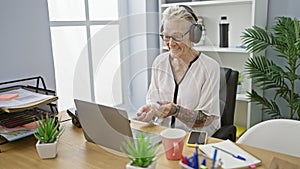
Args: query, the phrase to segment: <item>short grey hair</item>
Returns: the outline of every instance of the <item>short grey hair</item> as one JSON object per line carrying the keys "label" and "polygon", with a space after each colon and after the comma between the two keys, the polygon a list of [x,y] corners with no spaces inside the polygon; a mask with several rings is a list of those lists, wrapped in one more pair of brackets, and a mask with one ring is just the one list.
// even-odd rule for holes
{"label": "short grey hair", "polygon": [[164,10],[162,18],[162,23],[163,25],[166,21],[171,20],[177,20],[184,19],[190,22],[191,23],[195,24],[196,22],[194,18],[191,13],[188,12],[184,7],[180,6],[171,6]]}

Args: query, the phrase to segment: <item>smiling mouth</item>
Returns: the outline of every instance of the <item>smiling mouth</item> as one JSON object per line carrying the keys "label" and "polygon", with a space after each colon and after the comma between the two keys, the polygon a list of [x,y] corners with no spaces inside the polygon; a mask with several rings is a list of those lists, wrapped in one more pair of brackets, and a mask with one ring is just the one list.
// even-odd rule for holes
{"label": "smiling mouth", "polygon": [[168,50],[173,51],[175,52],[181,50],[177,48],[171,48]]}

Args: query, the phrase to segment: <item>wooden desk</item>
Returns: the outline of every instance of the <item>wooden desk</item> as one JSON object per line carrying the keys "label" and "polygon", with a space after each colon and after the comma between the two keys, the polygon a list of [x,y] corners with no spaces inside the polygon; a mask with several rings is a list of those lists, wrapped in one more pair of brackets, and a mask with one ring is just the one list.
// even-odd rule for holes
{"label": "wooden desk", "polygon": [[[86,142],[83,136],[82,130],[72,125],[71,121],[67,121],[61,124],[65,126],[65,130],[59,141],[57,157],[53,159],[41,160],[39,157],[35,148],[36,140],[33,136],[14,142],[5,144],[0,146],[2,153],[0,153],[0,168],[3,169],[27,169],[41,168],[46,169],[50,168],[61,169],[110,169],[114,169],[125,168],[125,165],[130,161],[125,157],[120,156],[111,153],[92,143]],[[244,149],[253,154],[262,160],[262,165],[257,169],[268,168],[273,157],[278,157],[294,163],[300,161],[300,158],[295,157],[260,149],[247,146],[241,145]],[[165,158],[164,154],[160,154],[158,158],[157,169],[181,169],[177,161],[170,161]],[[160,126],[155,126],[143,123],[133,123],[133,127],[150,132],[158,133],[165,128]],[[185,147],[183,154],[188,156],[192,155],[194,149],[192,148]],[[220,141],[219,139],[209,138],[207,142],[211,143]]]}

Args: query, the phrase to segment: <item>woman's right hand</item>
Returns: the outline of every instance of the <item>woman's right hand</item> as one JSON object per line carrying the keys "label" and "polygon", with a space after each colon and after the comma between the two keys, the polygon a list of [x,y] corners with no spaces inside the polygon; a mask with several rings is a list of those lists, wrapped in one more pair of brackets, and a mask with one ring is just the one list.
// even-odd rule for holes
{"label": "woman's right hand", "polygon": [[136,114],[136,120],[142,121],[144,122],[148,122],[152,120],[157,110],[157,106],[153,104],[149,104],[145,105],[140,108],[139,109],[137,113]]}

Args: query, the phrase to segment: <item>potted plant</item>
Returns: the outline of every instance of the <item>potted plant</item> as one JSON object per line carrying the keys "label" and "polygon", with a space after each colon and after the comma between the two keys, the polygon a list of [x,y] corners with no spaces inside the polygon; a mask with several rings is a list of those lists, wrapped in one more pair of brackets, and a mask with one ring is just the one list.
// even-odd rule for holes
{"label": "potted plant", "polygon": [[[295,86],[298,84],[300,79],[299,68],[300,47],[299,20],[288,17],[276,17],[276,21],[270,32],[257,26],[247,29],[243,32],[242,39],[243,43],[248,46],[247,51],[255,53],[259,53],[269,47],[277,54],[269,58],[262,56],[256,56],[248,59],[245,65],[246,72],[250,75],[256,87],[260,90],[266,91],[269,90],[271,94],[267,96],[261,95],[255,90],[248,92],[248,96],[250,96],[252,102],[256,102],[258,104],[263,105],[263,111],[268,114],[273,118],[281,118],[300,119],[300,97],[299,88]],[[282,113],[288,110],[290,113],[286,115]]]}
{"label": "potted plant", "polygon": [[59,128],[59,122],[56,122],[56,117],[50,117],[48,114],[44,117],[43,117],[37,121],[37,126],[38,124],[37,130],[34,134],[35,138],[38,140],[36,144],[36,148],[39,155],[41,159],[53,158],[56,157],[57,152],[57,148],[58,138],[62,133],[63,131],[64,130]]}
{"label": "potted plant", "polygon": [[242,89],[242,86],[243,78],[241,73],[240,72],[238,76],[237,87],[237,93],[240,94]]}
{"label": "potted plant", "polygon": [[121,151],[126,154],[126,155],[131,161],[126,165],[126,169],[154,169],[156,165],[156,161],[154,159],[158,152],[158,144],[155,144],[151,145],[150,142],[150,136],[149,134],[147,138],[144,133],[137,133],[136,136],[135,141],[132,140],[127,137],[125,143],[123,143],[123,147],[121,147]]}

